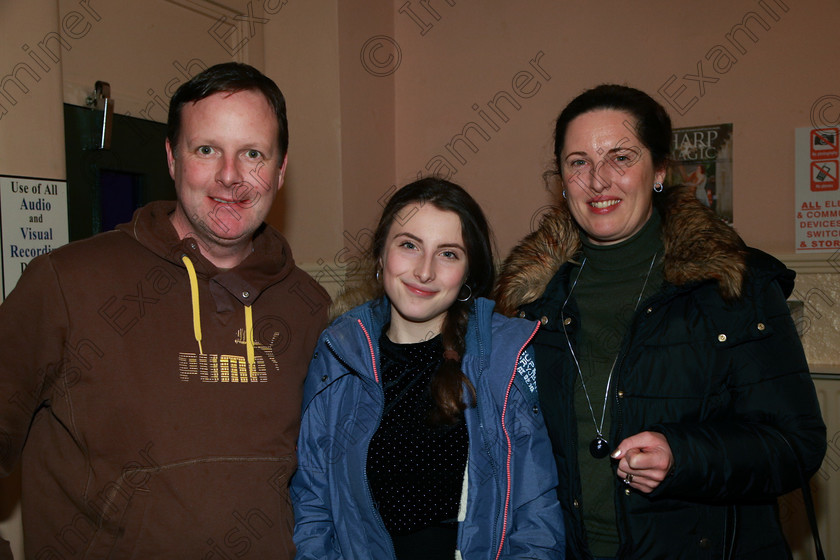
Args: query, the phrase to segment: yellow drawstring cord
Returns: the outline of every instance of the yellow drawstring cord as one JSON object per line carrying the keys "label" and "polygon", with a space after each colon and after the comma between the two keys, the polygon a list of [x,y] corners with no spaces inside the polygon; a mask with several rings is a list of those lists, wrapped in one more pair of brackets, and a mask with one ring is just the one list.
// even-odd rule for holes
{"label": "yellow drawstring cord", "polygon": [[252,312],[251,306],[245,306],[246,337],[247,359],[249,367],[249,375],[252,381],[256,378],[254,339]]}
{"label": "yellow drawstring cord", "polygon": [[[187,270],[190,282],[193,320],[194,335],[199,347],[199,353],[203,355],[202,342],[202,337],[200,317],[199,296],[197,277],[194,266],[188,257],[185,254],[181,259]],[[256,375],[254,331],[253,326],[252,308],[249,306],[244,306],[245,310],[245,319],[247,358],[249,369],[249,378],[254,379]]]}
{"label": "yellow drawstring cord", "polygon": [[203,354],[202,343],[201,345],[202,338],[199,302],[199,296],[197,278],[194,266],[187,256],[183,254],[182,259],[187,270],[190,282],[193,320],[194,335],[199,347],[199,354]]}

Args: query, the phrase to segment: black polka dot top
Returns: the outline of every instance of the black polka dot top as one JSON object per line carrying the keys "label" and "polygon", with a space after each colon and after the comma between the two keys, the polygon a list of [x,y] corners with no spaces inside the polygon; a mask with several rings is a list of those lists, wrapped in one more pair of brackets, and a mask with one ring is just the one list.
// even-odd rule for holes
{"label": "black polka dot top", "polygon": [[382,420],[369,445],[367,471],[370,487],[379,512],[391,535],[404,535],[427,527],[456,521],[468,453],[468,435],[464,420],[453,426],[432,426],[427,419],[433,406],[428,384],[443,360],[443,349],[440,335],[427,341],[410,344],[395,344],[383,333],[380,339],[380,368],[385,396],[385,406]]}

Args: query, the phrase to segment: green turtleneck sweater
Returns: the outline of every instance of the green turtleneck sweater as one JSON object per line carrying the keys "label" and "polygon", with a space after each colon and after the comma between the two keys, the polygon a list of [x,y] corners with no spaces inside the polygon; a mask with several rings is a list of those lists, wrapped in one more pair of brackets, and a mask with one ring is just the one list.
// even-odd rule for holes
{"label": "green turtleneck sweater", "polygon": [[[661,219],[655,210],[647,223],[630,239],[611,245],[595,245],[581,233],[583,246],[580,266],[576,266],[570,273],[570,286],[574,284],[572,295],[580,311],[580,330],[575,354],[579,364],[574,400],[578,435],[578,460],[581,474],[583,515],[590,550],[594,556],[614,557],[619,547],[614,500],[615,475],[608,457],[597,459],[590,454],[590,444],[596,436],[596,427],[600,426],[608,380],[634,312],[638,304],[660,290],[663,278],[662,259],[664,250],[661,238]],[[610,427],[610,409],[613,399],[607,399],[601,433],[609,441]],[[619,442],[610,441],[610,451]],[[581,383],[581,376],[585,382],[586,394]]]}

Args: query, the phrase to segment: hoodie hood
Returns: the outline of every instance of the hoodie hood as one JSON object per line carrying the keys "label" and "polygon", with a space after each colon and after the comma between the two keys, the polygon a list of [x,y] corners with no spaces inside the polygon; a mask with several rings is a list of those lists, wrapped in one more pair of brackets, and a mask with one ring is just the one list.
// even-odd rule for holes
{"label": "hoodie hood", "polygon": [[[202,255],[200,249],[201,241],[191,237],[180,239],[169,219],[177,204],[173,201],[155,201],[137,210],[130,221],[115,228],[135,239],[146,248],[167,261],[184,268],[183,256],[187,256],[194,266],[197,276],[211,278],[213,283],[229,292],[244,305],[252,305],[264,290],[287,277],[296,268],[289,244],[280,232],[264,223],[254,234],[254,251],[235,268],[228,270],[220,270]],[[248,297],[242,297],[247,291]]]}

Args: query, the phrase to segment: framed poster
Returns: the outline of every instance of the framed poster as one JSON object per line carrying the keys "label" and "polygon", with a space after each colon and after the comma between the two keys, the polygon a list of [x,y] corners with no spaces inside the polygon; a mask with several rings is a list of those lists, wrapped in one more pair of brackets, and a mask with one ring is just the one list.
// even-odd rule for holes
{"label": "framed poster", "polygon": [[733,125],[729,123],[685,128],[677,128],[673,129],[671,156],[666,181],[668,185],[688,185],[694,187],[696,196],[703,204],[711,208],[724,220],[731,225],[733,221],[732,190],[733,167],[732,131]]}

